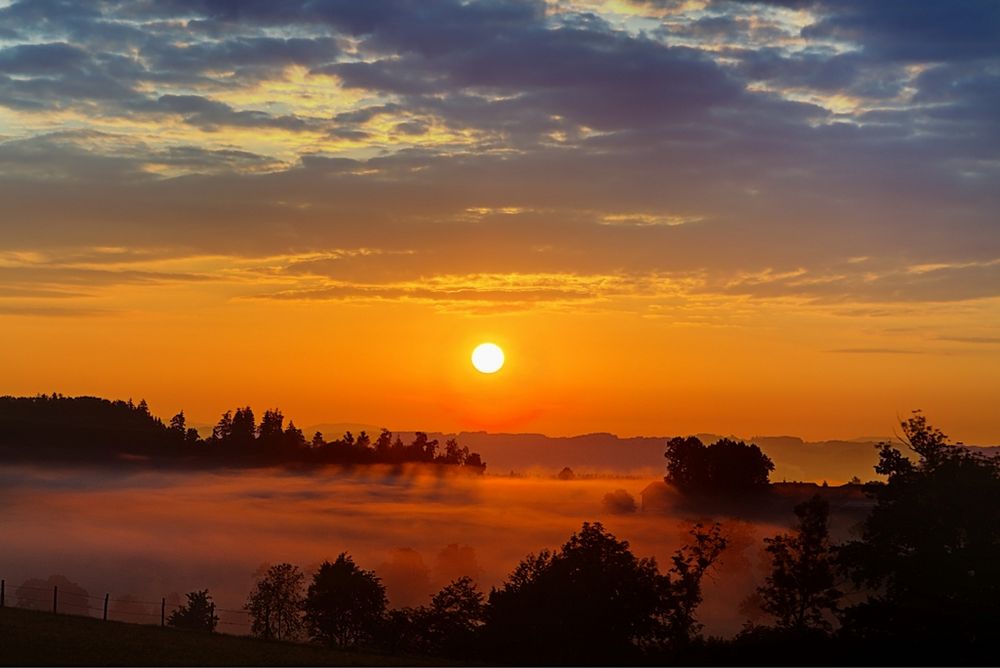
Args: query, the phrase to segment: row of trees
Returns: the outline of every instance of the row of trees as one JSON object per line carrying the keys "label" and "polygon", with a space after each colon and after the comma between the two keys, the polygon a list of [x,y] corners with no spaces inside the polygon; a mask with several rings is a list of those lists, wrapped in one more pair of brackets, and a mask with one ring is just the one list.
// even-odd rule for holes
{"label": "row of trees", "polygon": [[[482,472],[486,467],[480,455],[459,444],[456,439],[449,439],[442,446],[437,439],[430,439],[425,432],[416,432],[412,441],[407,444],[384,428],[374,440],[363,430],[356,436],[348,430],[340,439],[329,441],[317,430],[308,441],[291,419],[285,427],[284,416],[279,409],[265,410],[259,425],[250,406],[223,413],[208,439],[194,442],[211,451],[221,452],[229,456],[241,454],[281,460],[289,459],[328,463],[384,463],[388,464],[423,463],[468,467]],[[177,441],[190,432],[186,427],[182,411],[171,420],[170,429]],[[189,436],[184,437],[184,442],[190,442]]]}
{"label": "row of trees", "polygon": [[0,451],[6,459],[108,460],[125,453],[138,455],[167,454],[175,451],[173,441],[162,421],[151,415],[146,402],[114,401],[93,397],[69,397],[54,394],[31,397],[0,396]]}
{"label": "row of trees", "polygon": [[224,412],[208,438],[202,439],[197,429],[189,426],[182,410],[165,423],[151,413],[145,401],[111,401],[94,397],[69,397],[53,394],[33,397],[0,397],[0,453],[10,459],[98,461],[120,462],[123,454],[159,459],[191,459],[206,463],[232,465],[422,463],[456,466],[480,473],[486,469],[481,456],[451,439],[442,444],[418,431],[409,444],[385,429],[374,439],[364,431],[357,435],[348,432],[338,439],[327,441],[319,431],[309,438],[277,409],[266,410],[259,422],[250,406]]}
{"label": "row of trees", "polygon": [[[559,549],[526,556],[502,584],[485,595],[469,577],[460,577],[444,587],[423,607],[389,609],[384,585],[374,572],[360,568],[346,552],[320,565],[310,579],[295,566],[287,563],[271,566],[256,584],[245,605],[252,619],[252,634],[263,639],[286,640],[308,639],[336,648],[374,647],[397,653],[520,662],[527,660],[543,662],[604,663],[638,660],[647,655],[679,651],[697,638],[701,628],[694,613],[701,600],[701,579],[727,545],[719,525],[693,527],[692,542],[673,555],[669,571],[662,573],[654,559],[636,558],[626,541],[618,540],[599,523],[586,523]],[[188,593],[188,603],[170,616],[171,625],[213,631],[218,620],[206,591]]]}

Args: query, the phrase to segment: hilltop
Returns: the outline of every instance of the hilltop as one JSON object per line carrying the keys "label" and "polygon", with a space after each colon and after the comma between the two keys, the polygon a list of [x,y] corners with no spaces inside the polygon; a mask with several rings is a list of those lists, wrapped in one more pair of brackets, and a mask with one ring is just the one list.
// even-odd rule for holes
{"label": "hilltop", "polygon": [[261,640],[221,634],[212,634],[111,621],[106,622],[88,617],[62,615],[5,607],[0,609],[0,665],[131,666],[233,666],[256,665],[293,666],[371,666],[441,665],[426,658],[390,655],[373,652],[339,651],[311,645]]}

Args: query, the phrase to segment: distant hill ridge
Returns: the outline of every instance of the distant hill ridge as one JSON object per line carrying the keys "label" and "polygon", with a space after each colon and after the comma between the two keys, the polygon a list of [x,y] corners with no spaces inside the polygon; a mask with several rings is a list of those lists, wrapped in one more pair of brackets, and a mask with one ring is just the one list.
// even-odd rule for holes
{"label": "distant hill ridge", "polygon": [[[443,440],[456,437],[463,444],[481,453],[493,474],[501,475],[510,471],[523,472],[540,469],[554,473],[567,466],[578,472],[604,472],[661,476],[665,468],[663,455],[669,436],[620,437],[612,433],[602,432],[570,436],[552,437],[537,433],[492,433],[481,431],[469,432],[463,431],[457,433],[431,432],[428,437]],[[855,476],[865,480],[877,479],[873,469],[878,460],[877,443],[891,439],[805,441],[795,436],[755,436],[750,439],[729,435],[724,437],[756,443],[774,462],[776,467],[771,476],[771,481],[828,481],[832,484],[845,483]],[[697,437],[707,445],[725,436],[709,433],[697,433]],[[986,454],[1000,453],[1000,446],[981,447],[976,446]],[[411,432],[400,432],[405,439]]]}

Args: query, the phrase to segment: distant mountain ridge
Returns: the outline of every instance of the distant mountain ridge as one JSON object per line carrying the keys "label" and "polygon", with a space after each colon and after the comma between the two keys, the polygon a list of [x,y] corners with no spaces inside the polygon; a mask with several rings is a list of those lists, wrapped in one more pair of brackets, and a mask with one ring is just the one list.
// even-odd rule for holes
{"label": "distant mountain ridge", "polygon": [[[599,472],[638,475],[661,476],[665,472],[664,450],[670,436],[642,437],[619,437],[614,434],[603,432],[564,437],[552,437],[537,433],[496,433],[463,431],[458,433],[428,432],[429,437],[442,441],[452,438],[480,453],[489,464],[491,474],[498,475],[510,472],[550,472],[554,474],[567,466],[578,473]],[[756,443],[774,462],[776,467],[771,476],[771,481],[827,481],[831,484],[845,483],[855,476],[865,481],[879,478],[873,470],[878,460],[877,442],[895,439],[805,441],[795,436],[755,436],[749,439],[732,435],[726,437]],[[697,437],[707,444],[725,437],[718,434],[698,433]],[[1000,454],[1000,446],[980,447],[985,455]],[[405,440],[414,432],[399,432]]]}

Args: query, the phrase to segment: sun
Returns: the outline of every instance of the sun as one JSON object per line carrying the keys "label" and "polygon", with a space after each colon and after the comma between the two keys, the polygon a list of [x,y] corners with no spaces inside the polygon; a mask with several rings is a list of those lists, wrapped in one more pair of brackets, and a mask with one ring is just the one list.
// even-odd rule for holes
{"label": "sun", "polygon": [[497,372],[504,364],[505,358],[502,349],[498,346],[492,343],[482,343],[473,350],[471,357],[473,366],[479,371],[485,374],[491,374]]}

